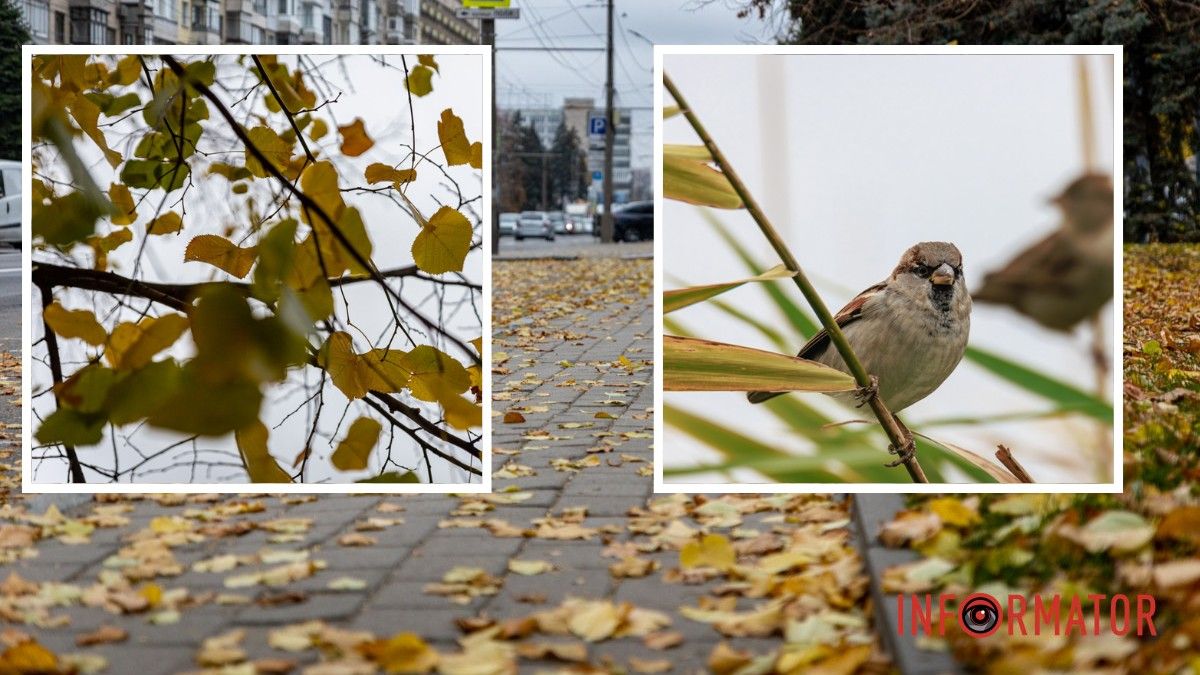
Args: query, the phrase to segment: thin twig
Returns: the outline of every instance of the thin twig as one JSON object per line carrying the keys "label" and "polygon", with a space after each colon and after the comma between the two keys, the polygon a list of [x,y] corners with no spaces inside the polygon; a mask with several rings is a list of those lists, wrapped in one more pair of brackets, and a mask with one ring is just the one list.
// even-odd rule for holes
{"label": "thin twig", "polygon": [[[759,228],[789,270],[795,272],[793,280],[819,319],[859,387],[865,389],[872,387],[871,375],[867,372],[853,351],[833,316],[802,270],[798,262],[738,175],[689,106],[669,76],[664,74],[664,84],[697,134]],[[905,435],[896,419],[877,394],[871,394],[867,401],[893,445],[901,453],[914,441]],[[929,482],[916,457],[912,454],[903,463],[913,481],[923,483]]]}
{"label": "thin twig", "polygon": [[[63,380],[61,364],[56,335],[44,318],[46,309],[53,303],[52,289],[43,285],[40,289],[43,303],[43,323],[50,363],[51,374],[54,385],[56,403],[60,409],[62,405],[58,391],[58,386]],[[64,443],[63,447],[68,459],[71,482],[81,484],[86,482],[74,445]]]}

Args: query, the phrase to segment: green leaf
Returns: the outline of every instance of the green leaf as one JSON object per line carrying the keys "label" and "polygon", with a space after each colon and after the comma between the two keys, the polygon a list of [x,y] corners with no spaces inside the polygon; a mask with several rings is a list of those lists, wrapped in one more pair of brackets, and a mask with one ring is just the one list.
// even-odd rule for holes
{"label": "green leaf", "polygon": [[[763,467],[759,471],[779,482],[841,482],[841,478],[826,468],[827,460],[793,456],[774,447],[733,430],[673,406],[665,406],[664,419],[666,423],[716,450],[732,461],[723,468],[730,469],[745,466]],[[690,469],[672,469],[664,473],[677,474],[695,472]],[[877,452],[871,452],[877,458],[881,455]]]}
{"label": "green leaf", "polygon": [[[816,320],[786,293],[784,289],[775,284],[764,284],[759,287],[766,293],[771,301],[788,321],[789,325],[795,330],[800,341],[796,348],[820,329]],[[714,213],[706,209],[697,209],[701,217],[712,226],[717,234],[721,237],[751,274],[759,274],[764,271],[762,267],[735,236],[728,229]]]}
{"label": "green leaf", "polygon": [[1111,405],[1103,400],[1076,387],[1033,370],[1025,366],[983,349],[968,346],[965,356],[968,360],[1009,382],[1030,392],[1054,402],[1060,407],[1073,410],[1107,424],[1112,425],[1114,418],[1114,411]]}
{"label": "green leaf", "polygon": [[664,292],[663,309],[665,314],[704,301],[750,282],[767,281],[793,277],[797,273],[780,264],[759,275],[737,281],[691,287]]}
{"label": "green leaf", "polygon": [[402,473],[398,472],[388,472],[369,478],[357,480],[356,483],[420,483],[419,479],[412,471]]}
{"label": "green leaf", "polygon": [[664,389],[668,391],[800,391],[837,392],[854,390],[856,384],[851,376],[819,363],[795,357],[734,345],[674,336],[664,336]]}
{"label": "green leaf", "polygon": [[694,158],[694,149],[683,152],[671,153],[664,150],[663,161],[663,188],[665,197],[703,206],[731,209],[741,208],[743,204],[723,173],[709,165],[706,160]]}
{"label": "green leaf", "polygon": [[83,413],[69,408],[60,408],[44,419],[36,434],[37,440],[42,443],[59,443],[76,446],[94,445],[100,442],[105,421],[104,415]]}
{"label": "green leaf", "polygon": [[370,455],[377,441],[383,426],[377,421],[368,417],[359,417],[352,424],[332,456],[331,461],[334,467],[342,471],[349,471],[362,470],[368,467]]}

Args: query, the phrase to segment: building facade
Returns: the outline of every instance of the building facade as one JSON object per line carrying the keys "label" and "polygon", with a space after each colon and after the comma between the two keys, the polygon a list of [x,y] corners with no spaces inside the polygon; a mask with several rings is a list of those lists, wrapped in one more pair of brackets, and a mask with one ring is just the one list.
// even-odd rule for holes
{"label": "building facade", "polygon": [[289,44],[380,44],[387,36],[384,27],[385,3],[408,4],[414,8],[414,14],[405,18],[409,36],[419,36],[419,0],[18,0],[34,43],[41,44]]}
{"label": "building facade", "polygon": [[[533,128],[545,148],[550,148],[559,124],[563,123],[574,132],[587,153],[587,165],[591,180],[589,199],[597,203],[602,199],[604,158],[604,136],[589,133],[589,119],[605,117],[605,108],[595,106],[594,98],[565,98],[562,108],[523,108],[507,111],[506,114],[519,113],[522,124]],[[614,113],[616,120],[613,153],[613,180],[614,202],[623,203],[631,200],[634,180],[631,164],[631,115],[629,109],[615,108]]]}
{"label": "building facade", "polygon": [[434,45],[479,44],[481,37],[479,21],[457,18],[457,12],[462,6],[461,0],[419,0],[419,18],[420,36],[419,43]]}

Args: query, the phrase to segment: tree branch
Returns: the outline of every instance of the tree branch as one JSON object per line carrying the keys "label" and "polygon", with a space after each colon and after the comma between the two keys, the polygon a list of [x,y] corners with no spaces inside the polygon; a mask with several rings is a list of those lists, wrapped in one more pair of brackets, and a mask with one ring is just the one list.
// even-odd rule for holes
{"label": "tree branch", "polygon": [[[695,131],[763,234],[789,270],[795,273],[793,280],[819,319],[859,387],[865,389],[872,386],[871,378],[851,348],[840,327],[823,301],[803,272],[797,260],[761,209],[752,195],[692,110],[669,76],[663,74],[664,84],[679,106],[682,113]],[[902,449],[912,442],[911,435],[906,439],[900,424],[878,396],[873,394],[866,400],[895,448]],[[923,483],[929,482],[914,454],[903,462],[913,481]]]}
{"label": "tree branch", "polygon": [[385,283],[384,278],[374,264],[357,249],[323,208],[288,179],[250,138],[245,130],[219,98],[203,83],[191,77],[179,62],[171,55],[162,55],[160,59],[183,81],[194,88],[214,106],[249,152],[262,166],[273,177],[301,202],[302,206],[318,216],[326,225],[341,245],[362,268],[367,270],[371,277],[408,312],[419,320],[428,329],[438,333],[454,344],[477,365],[481,363],[481,357],[462,340],[415,310],[397,291]]}
{"label": "tree branch", "polygon": [[[45,310],[53,301],[53,296],[50,287],[40,286],[43,305],[43,323],[49,358],[52,378],[54,384],[56,405],[61,409],[61,403],[57,389],[63,378],[60,357],[57,342],[57,336],[45,320]],[[63,447],[67,456],[71,481],[72,483],[87,483],[74,445],[64,443]]]}

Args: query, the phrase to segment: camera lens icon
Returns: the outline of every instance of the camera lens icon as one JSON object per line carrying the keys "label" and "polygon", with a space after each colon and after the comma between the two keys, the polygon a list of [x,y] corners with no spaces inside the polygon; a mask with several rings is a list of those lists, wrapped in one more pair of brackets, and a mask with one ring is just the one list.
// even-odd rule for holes
{"label": "camera lens icon", "polygon": [[1000,605],[994,597],[985,593],[977,593],[966,597],[960,607],[959,614],[960,625],[972,637],[985,637],[994,633],[1000,625]]}

